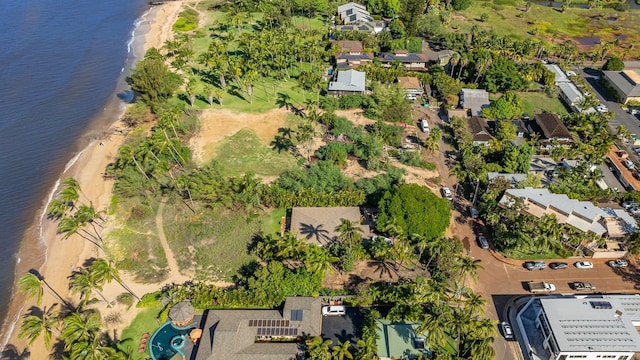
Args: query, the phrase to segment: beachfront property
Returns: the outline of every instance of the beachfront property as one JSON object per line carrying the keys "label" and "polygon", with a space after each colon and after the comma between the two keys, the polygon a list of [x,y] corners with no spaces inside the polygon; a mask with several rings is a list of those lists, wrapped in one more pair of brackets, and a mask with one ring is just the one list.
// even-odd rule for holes
{"label": "beachfront property", "polygon": [[640,69],[625,69],[621,71],[603,71],[604,79],[616,93],[619,99],[619,101],[625,104],[629,101],[640,101]]}
{"label": "beachfront property", "polygon": [[640,352],[640,336],[635,327],[640,325],[640,295],[588,295],[585,296],[532,297],[517,314],[516,321],[519,332],[522,336],[518,338],[522,348],[529,350],[529,358],[544,360],[566,360],[573,359],[600,360],[604,359],[631,360],[636,352]]}
{"label": "beachfront property", "polygon": [[281,309],[215,309],[207,310],[203,316],[202,336],[199,341],[199,346],[194,349],[195,355],[190,358],[197,360],[287,360],[295,358],[304,354],[303,340],[310,337],[320,336],[322,328],[322,297],[287,297]]}

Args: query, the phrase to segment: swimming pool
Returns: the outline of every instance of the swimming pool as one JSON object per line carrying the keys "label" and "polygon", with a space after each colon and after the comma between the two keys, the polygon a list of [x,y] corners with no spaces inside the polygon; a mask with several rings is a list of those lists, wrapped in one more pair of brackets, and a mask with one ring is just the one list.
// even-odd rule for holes
{"label": "swimming pool", "polygon": [[187,335],[192,328],[190,327],[182,328],[178,328],[169,321],[168,321],[160,327],[153,335],[149,343],[151,356],[153,360],[171,360],[177,353],[184,357],[184,354],[181,350],[189,339]]}

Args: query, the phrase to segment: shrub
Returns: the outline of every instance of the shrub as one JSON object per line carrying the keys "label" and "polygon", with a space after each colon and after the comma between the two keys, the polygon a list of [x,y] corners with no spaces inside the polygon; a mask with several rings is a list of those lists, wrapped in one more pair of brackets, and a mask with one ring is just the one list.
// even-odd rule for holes
{"label": "shrub", "polygon": [[623,70],[625,65],[621,59],[616,57],[611,57],[613,58],[608,59],[603,66],[603,70],[608,71],[619,71]]}
{"label": "shrub", "polygon": [[125,292],[117,296],[116,301],[121,304],[126,305],[128,310],[134,303],[134,298],[132,294]]}
{"label": "shrub", "polygon": [[193,30],[197,28],[198,24],[198,12],[192,9],[188,9],[180,13],[179,17],[176,21],[173,26],[173,31],[180,31],[185,32]]}
{"label": "shrub", "polygon": [[161,302],[160,301],[160,297],[162,293],[162,291],[155,291],[157,292],[149,293],[145,294],[137,304],[136,307],[139,308],[145,308],[158,306],[162,306]]}

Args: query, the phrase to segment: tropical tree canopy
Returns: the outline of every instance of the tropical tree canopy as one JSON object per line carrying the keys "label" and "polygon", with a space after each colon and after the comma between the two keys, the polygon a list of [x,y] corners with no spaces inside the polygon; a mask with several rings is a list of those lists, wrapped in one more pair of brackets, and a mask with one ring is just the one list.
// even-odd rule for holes
{"label": "tropical tree canopy", "polygon": [[138,62],[132,71],[131,75],[127,80],[133,90],[141,94],[142,98],[148,103],[156,103],[160,100],[165,99],[173,95],[180,85],[182,81],[181,77],[171,71],[161,58],[150,57]]}
{"label": "tropical tree canopy", "polygon": [[377,222],[378,227],[382,229],[391,224],[395,225],[404,231],[404,233],[420,235],[428,239],[432,239],[440,237],[449,225],[450,215],[450,205],[448,201],[437,196],[431,192],[428,188],[420,186],[416,184],[403,184],[394,189],[387,191],[379,203],[380,213]]}

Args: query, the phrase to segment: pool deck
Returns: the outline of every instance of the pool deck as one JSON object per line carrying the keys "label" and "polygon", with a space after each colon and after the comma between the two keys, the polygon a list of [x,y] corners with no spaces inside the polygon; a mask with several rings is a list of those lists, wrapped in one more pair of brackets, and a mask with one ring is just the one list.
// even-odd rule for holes
{"label": "pool deck", "polygon": [[[189,339],[189,335],[187,333],[184,347],[180,348],[178,353],[172,359],[180,359],[180,352],[184,353],[184,359],[195,359],[195,353],[194,349],[197,349],[197,345],[193,344]],[[202,324],[201,323],[203,319],[202,315],[196,315],[193,320],[186,328],[201,328]],[[166,323],[164,323],[159,327],[155,331],[151,337],[151,340],[156,341],[155,340],[155,336],[159,329],[165,326]],[[152,342],[150,341],[147,349],[150,355],[153,348]],[[169,346],[169,344],[166,345]]]}

